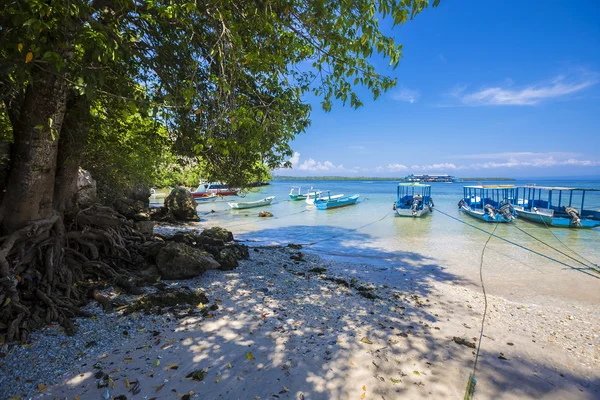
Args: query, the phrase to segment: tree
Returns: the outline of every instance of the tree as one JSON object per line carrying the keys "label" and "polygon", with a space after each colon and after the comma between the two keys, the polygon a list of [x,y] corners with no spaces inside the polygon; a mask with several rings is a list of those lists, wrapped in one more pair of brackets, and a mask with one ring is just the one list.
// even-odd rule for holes
{"label": "tree", "polygon": [[[153,120],[150,136],[163,134],[174,155],[185,157],[202,157],[207,178],[244,186],[266,166],[270,168],[279,167],[292,153],[288,142],[308,126],[310,107],[302,101],[308,91],[321,97],[324,110],[331,109],[334,99],[357,108],[362,104],[352,87],[359,84],[369,89],[375,98],[395,85],[395,80],[377,73],[369,58],[377,51],[395,67],[401,58],[401,47],[380,31],[378,17],[391,17],[395,25],[403,23],[428,7],[428,0],[316,0],[226,1],[118,0],[66,1],[60,0],[6,0],[0,7],[0,122],[3,143],[10,143],[10,157],[0,207],[3,235],[0,241],[0,319],[10,322],[8,337],[22,337],[42,319],[66,322],[73,313],[72,304],[84,295],[71,285],[88,274],[98,274],[98,267],[110,279],[119,280],[122,264],[130,263],[133,255],[115,244],[132,234],[125,223],[107,209],[94,209],[100,217],[81,211],[71,221],[64,218],[76,206],[73,199],[77,169],[86,160],[108,154],[117,160],[123,151],[110,144],[109,136]],[[109,117],[100,122],[112,132],[103,133],[94,129],[102,114]],[[166,142],[149,138],[150,154]],[[145,146],[131,146],[128,156],[139,157]],[[17,279],[26,273],[38,277],[25,284]],[[111,232],[108,239],[101,231]]]}

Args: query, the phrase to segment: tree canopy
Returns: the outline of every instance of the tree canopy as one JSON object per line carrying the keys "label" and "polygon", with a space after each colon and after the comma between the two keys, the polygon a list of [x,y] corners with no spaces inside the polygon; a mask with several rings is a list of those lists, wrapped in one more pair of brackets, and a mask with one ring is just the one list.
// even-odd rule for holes
{"label": "tree canopy", "polygon": [[[254,171],[260,161],[271,168],[280,167],[291,154],[289,142],[308,126],[310,109],[302,97],[309,92],[322,98],[322,108],[330,110],[335,99],[357,108],[362,105],[354,86],[368,87],[375,98],[395,85],[395,80],[378,72],[370,60],[376,52],[388,60],[394,68],[402,57],[402,46],[381,31],[380,19],[391,18],[394,25],[402,24],[428,6],[428,0],[280,1],[241,2],[237,1],[105,0],[67,2],[60,0],[8,0],[0,10],[0,34],[1,52],[0,77],[7,111],[14,121],[27,88],[46,75],[57,75],[69,89],[85,97],[118,124],[136,114],[156,122],[152,126],[165,128],[175,153],[205,159],[207,178],[243,185],[248,172]],[[57,121],[48,118],[43,125],[52,137],[58,137]]]}

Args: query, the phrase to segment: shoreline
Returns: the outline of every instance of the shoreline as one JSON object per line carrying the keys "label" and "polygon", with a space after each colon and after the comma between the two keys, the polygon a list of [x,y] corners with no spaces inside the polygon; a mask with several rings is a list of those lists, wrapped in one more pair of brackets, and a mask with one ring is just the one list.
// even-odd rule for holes
{"label": "shoreline", "polygon": [[[17,346],[0,361],[2,399],[24,394],[33,397],[96,399],[108,393],[109,398],[175,397],[198,398],[262,398],[314,399],[377,398],[463,398],[469,374],[473,368],[474,350],[455,341],[454,337],[463,339],[471,346],[477,344],[483,308],[482,293],[453,280],[443,283],[406,266],[405,272],[378,270],[362,264],[325,260],[307,250],[276,246],[251,249],[251,256],[232,271],[214,270],[192,280],[164,282],[169,286],[202,290],[217,309],[205,316],[193,315],[178,319],[174,315],[106,314],[96,308],[97,318],[76,321],[81,326],[75,337],[63,337],[55,327],[32,335],[31,346]],[[476,398],[597,398],[600,392],[599,323],[594,307],[541,305],[531,306],[488,295],[489,308],[477,371]],[[36,360],[36,371],[14,368],[26,359]],[[202,381],[186,380],[186,375],[203,369]],[[111,383],[105,388],[98,388],[107,373]],[[139,382],[139,393],[133,395],[131,382]],[[99,339],[90,339],[89,332],[95,332]]]}

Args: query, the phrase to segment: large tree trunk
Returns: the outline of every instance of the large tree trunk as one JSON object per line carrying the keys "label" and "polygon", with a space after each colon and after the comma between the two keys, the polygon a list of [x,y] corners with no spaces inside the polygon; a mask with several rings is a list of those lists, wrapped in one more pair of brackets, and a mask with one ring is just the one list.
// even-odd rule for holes
{"label": "large tree trunk", "polygon": [[67,109],[60,136],[57,162],[56,179],[54,189],[54,207],[57,211],[62,212],[76,209],[77,180],[82,157],[90,127],[90,103],[86,97],[77,95],[71,93],[68,100]]}
{"label": "large tree trunk", "polygon": [[6,192],[0,207],[2,221],[5,229],[11,232],[21,228],[28,222],[48,218],[52,215],[58,141],[65,113],[67,86],[63,79],[55,75],[47,73],[40,73],[27,89],[17,123],[13,125],[14,143],[10,169]]}

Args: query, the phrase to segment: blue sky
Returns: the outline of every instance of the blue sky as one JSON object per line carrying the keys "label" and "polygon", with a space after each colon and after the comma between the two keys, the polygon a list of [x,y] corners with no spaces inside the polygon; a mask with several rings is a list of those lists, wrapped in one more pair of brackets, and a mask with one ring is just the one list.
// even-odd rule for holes
{"label": "blue sky", "polygon": [[366,106],[356,110],[337,103],[329,114],[321,111],[318,99],[309,99],[313,107],[311,126],[291,143],[294,150],[293,170],[277,170],[274,174],[304,176],[317,175],[402,176],[412,173],[446,173],[458,176],[600,176],[600,21],[600,1],[501,1],[441,0],[439,7],[426,11],[393,32],[398,43],[402,43],[404,56],[396,70],[389,70],[385,62],[376,61],[380,71],[398,77],[398,86],[374,102],[366,91],[358,90]]}

